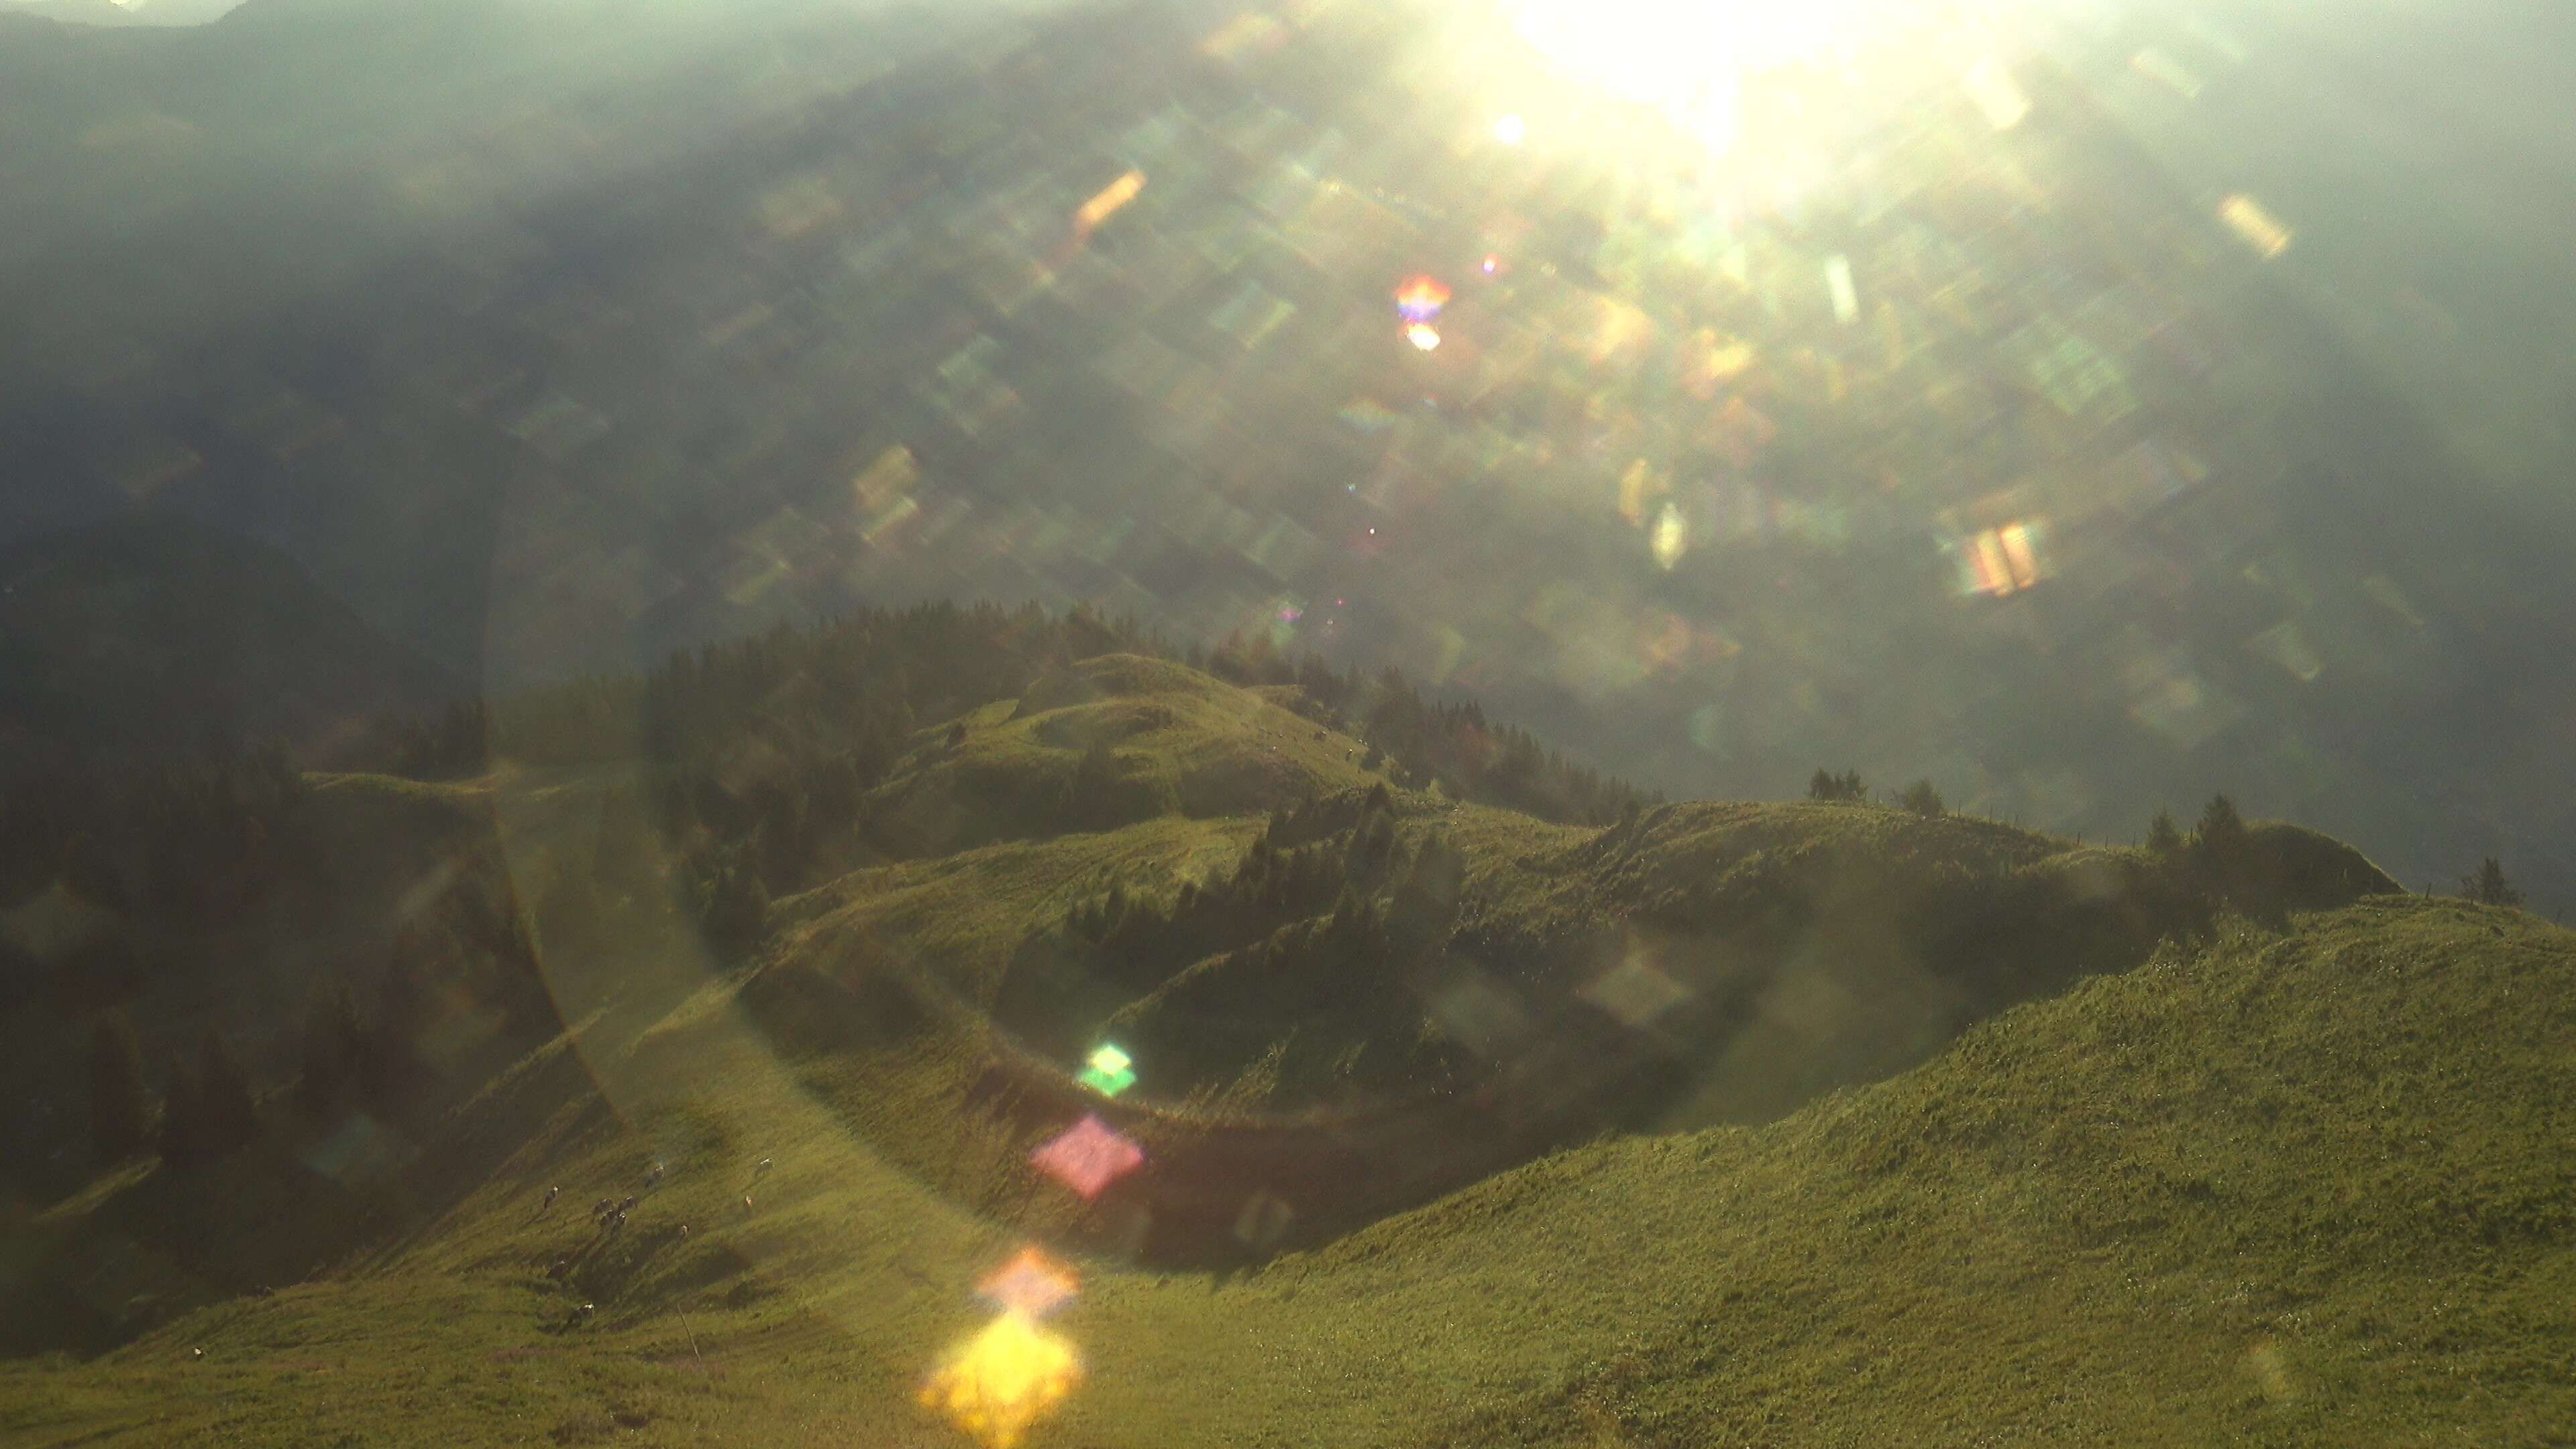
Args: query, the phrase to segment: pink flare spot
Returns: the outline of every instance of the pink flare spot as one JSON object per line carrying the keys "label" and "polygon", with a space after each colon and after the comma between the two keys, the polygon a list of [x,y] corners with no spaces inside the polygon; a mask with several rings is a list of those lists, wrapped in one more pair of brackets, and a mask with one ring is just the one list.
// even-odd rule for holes
{"label": "pink flare spot", "polygon": [[1002,1268],[987,1276],[978,1286],[979,1295],[1007,1310],[1021,1312],[1032,1318],[1041,1318],[1076,1295],[1079,1283],[1070,1269],[1057,1263],[1035,1247],[1028,1247]]}
{"label": "pink flare spot", "polygon": [[1087,1114],[1076,1124],[1032,1153],[1032,1162],[1087,1200],[1095,1198],[1114,1181],[1137,1167],[1145,1160],[1142,1148],[1106,1125],[1094,1114]]}

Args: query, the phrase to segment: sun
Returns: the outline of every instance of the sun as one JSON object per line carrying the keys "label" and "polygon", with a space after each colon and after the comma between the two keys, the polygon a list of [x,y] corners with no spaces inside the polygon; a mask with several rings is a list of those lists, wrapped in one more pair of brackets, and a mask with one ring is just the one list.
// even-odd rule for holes
{"label": "sun", "polygon": [[1653,110],[1718,154],[1732,150],[1737,139],[1741,90],[1747,79],[1789,67],[1837,62],[1874,43],[1888,42],[1921,25],[1935,6],[1922,0],[1648,0],[1501,0],[1513,32],[1566,80]]}

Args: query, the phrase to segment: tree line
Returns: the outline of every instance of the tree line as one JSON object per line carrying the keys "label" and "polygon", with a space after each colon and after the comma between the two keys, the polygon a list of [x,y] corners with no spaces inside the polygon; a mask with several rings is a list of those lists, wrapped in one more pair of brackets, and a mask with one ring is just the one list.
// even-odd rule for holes
{"label": "tree line", "polygon": [[[1392,783],[1525,811],[1551,821],[1604,824],[1660,798],[1568,760],[1524,731],[1491,722],[1479,705],[1429,700],[1398,671],[1335,670],[1313,653],[1276,648],[1266,634],[1231,634],[1212,647],[1178,645],[1133,623],[1080,606],[1068,611],[941,603],[866,611],[679,652],[643,676],[588,678],[455,706],[437,719],[388,722],[377,729],[381,769],[426,780],[475,774],[499,757],[543,766],[643,762],[649,784],[636,816],[672,844],[682,872],[679,895],[694,905],[711,940],[740,944],[754,931],[769,898],[828,880],[902,845],[872,833],[866,797],[887,779],[921,725],[1021,696],[1042,677],[1079,659],[1121,651],[1185,664],[1237,685],[1297,685],[1307,716],[1367,741],[1370,769],[1388,765]],[[1089,829],[1119,823],[1128,807],[1107,745],[1083,752],[1059,799],[1032,803],[1056,829]],[[962,744],[963,721],[951,726],[949,747]]]}
{"label": "tree line", "polygon": [[[2151,820],[2143,845],[2151,857],[2164,862],[2193,864],[2220,876],[2245,864],[2249,838],[2247,827],[2231,797],[2221,792],[2211,797],[2193,831],[2187,837],[2168,809],[2160,808]],[[2477,869],[2461,877],[2456,895],[2462,899],[2489,905],[2521,907],[2526,896],[2509,881],[2497,857],[2485,857]],[[1820,766],[1809,779],[1808,799],[1821,802],[1868,803],[1874,796],[1858,770],[1835,771]],[[1919,780],[1896,796],[1891,803],[1917,814],[1936,817],[1948,813],[1945,800],[1929,780]]]}
{"label": "tree line", "polygon": [[[194,1052],[168,1052],[163,1085],[156,1091],[147,1073],[142,1041],[123,1007],[111,1007],[93,1015],[89,1048],[90,1147],[100,1163],[111,1163],[149,1152],[175,1168],[197,1168],[225,1159],[258,1141],[271,1125],[246,1068],[225,1033],[210,1024],[197,1036]],[[394,1121],[409,1115],[414,1096],[429,1071],[412,1044],[429,1011],[426,997],[409,973],[396,973],[372,1017],[361,1011],[355,992],[344,982],[317,994],[298,1035],[298,1076],[280,1106],[302,1128],[326,1128],[355,1111]]]}

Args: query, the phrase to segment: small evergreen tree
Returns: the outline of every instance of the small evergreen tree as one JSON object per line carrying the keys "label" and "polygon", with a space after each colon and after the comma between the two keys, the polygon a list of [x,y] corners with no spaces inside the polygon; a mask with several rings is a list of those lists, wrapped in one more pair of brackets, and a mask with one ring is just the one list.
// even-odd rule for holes
{"label": "small evergreen tree", "polygon": [[2497,858],[2486,857],[2478,871],[2462,878],[2460,894],[2465,899],[2484,904],[2511,907],[2517,907],[2525,903],[2523,894],[2509,883]]}
{"label": "small evergreen tree", "polygon": [[101,1163],[115,1162],[145,1149],[151,1138],[151,1104],[144,1081],[139,1043],[129,1021],[120,1010],[103,1013],[92,1026],[91,1105],[93,1151]]}
{"label": "small evergreen tree", "polygon": [[2150,822],[2145,843],[2146,849],[2157,858],[2170,859],[2179,856],[2184,848],[2184,841],[2177,824],[2168,810],[2160,808]]}
{"label": "small evergreen tree", "polygon": [[194,1070],[182,1059],[171,1060],[158,1136],[158,1149],[162,1158],[173,1167],[185,1167],[204,1161],[208,1156],[200,1106],[200,1091]]}
{"label": "small evergreen tree", "polygon": [[312,1116],[326,1116],[345,1101],[366,1037],[353,993],[344,980],[315,1001],[307,1016],[300,1044],[300,1073],[296,1093],[297,1105]]}
{"label": "small evergreen tree", "polygon": [[770,895],[758,872],[738,860],[718,868],[707,885],[701,909],[703,926],[710,943],[727,952],[739,951],[759,939],[765,928]]}
{"label": "small evergreen tree", "polygon": [[1811,778],[1808,798],[1819,801],[1866,802],[1868,798],[1868,787],[1858,770],[1849,770],[1837,774],[1820,767]]}
{"label": "small evergreen tree", "polygon": [[2204,809],[2194,835],[2194,842],[2206,860],[2213,865],[2229,865],[2242,860],[2250,840],[2247,826],[2230,798],[2222,793],[2213,796]]}
{"label": "small evergreen tree", "polygon": [[1946,814],[1946,801],[1928,779],[1922,779],[1909,786],[1900,797],[1902,807],[1915,814],[1930,817],[1938,817]]}
{"label": "small evergreen tree", "polygon": [[259,1121],[249,1078],[223,1035],[210,1024],[201,1041],[196,1082],[198,1090],[197,1117],[207,1157],[223,1157],[249,1144],[259,1133]]}

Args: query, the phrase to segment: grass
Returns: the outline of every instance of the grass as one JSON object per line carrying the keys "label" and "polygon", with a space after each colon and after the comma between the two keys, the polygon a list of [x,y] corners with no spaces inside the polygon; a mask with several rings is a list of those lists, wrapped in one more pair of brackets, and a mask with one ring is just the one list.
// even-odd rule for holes
{"label": "grass", "polygon": [[[1083,1382],[1029,1443],[1079,1449],[2085,1443],[2565,1444],[2576,1382],[2576,937],[2522,913],[2401,896],[2358,854],[2291,826],[2253,832],[2266,928],[2230,917],[2197,947],[2153,945],[2211,903],[2141,851],[2077,845],[1990,822],[1847,805],[1679,805],[1603,832],[1402,793],[1402,831],[1446,830],[1471,863],[1460,938],[1530,953],[1523,1093],[1592,1081],[1601,1118],[1658,1125],[1553,1152],[1498,1150],[1486,1118],[1433,1110],[1374,1167],[1359,1121],[1237,1118],[1221,1105],[1137,1096],[1093,1107],[1140,1136],[1171,1187],[1086,1209],[1026,1164],[1056,1098],[976,1105],[999,1047],[978,1013],[1019,941],[1113,879],[1150,893],[1230,867],[1261,819],[1212,807],[1043,839],[986,829],[971,846],[871,868],[777,905],[764,957],[719,965],[681,939],[653,946],[650,992],[583,976],[579,1025],[456,1107],[394,1178],[279,1193],[293,1169],[248,1161],[193,1179],[132,1165],[48,1205],[9,1204],[7,1273],[53,1294],[15,1312],[115,1312],[138,1291],[190,1306],[150,1332],[0,1361],[0,1442],[33,1445],[967,1444],[913,1401],[940,1355],[991,1319],[974,1286],[1034,1233],[1075,1245],[1084,1290],[1053,1322],[1085,1358]],[[1365,788],[1340,738],[1187,672],[1146,678],[1110,659],[973,718],[962,747],[928,730],[887,788],[900,795],[969,758],[1025,787],[1112,730],[1122,769],[1169,781],[1278,777],[1282,790]],[[489,796],[519,862],[588,838],[592,781],[539,776],[427,791],[355,777],[323,784],[336,808],[421,814],[420,837]],[[1220,1231],[1255,1191],[1328,1230],[1300,1252],[1215,1273],[1145,1267],[1128,1228],[1205,1206]],[[1666,973],[1695,1004],[1608,1037],[1578,991],[1598,951]],[[1356,1184],[1400,1165],[1442,1188],[1348,1219]],[[1657,1070],[1584,1078],[1588,1054],[1633,1039]],[[590,1202],[642,1195],[623,1234],[595,1230]]]}
{"label": "grass", "polygon": [[[1231,1282],[1088,1265],[1089,1282],[1059,1324],[1087,1355],[1086,1382],[1032,1443],[1069,1445],[1510,1445],[2549,1442],[2576,1418],[2575,1164],[2576,937],[2514,912],[2393,898],[2227,939],[2005,1014],[1915,1073],[1819,1102],[1774,1125],[1610,1141],[1556,1155]],[[270,1297],[215,1306],[92,1362],[22,1361],[0,1370],[0,1428],[12,1442],[255,1443],[964,1443],[911,1405],[920,1373],[982,1318],[970,1286],[1014,1241],[882,1161],[740,1025],[658,1045],[679,1056],[608,1074],[617,1120],[572,1101],[406,1251]],[[580,1232],[567,1211],[631,1181],[657,1149],[675,1168],[627,1243],[560,1289],[538,1267]],[[593,1327],[559,1329],[576,1295],[600,1304]],[[697,1226],[686,1244],[643,1236],[677,1218]],[[542,1184],[572,1200],[535,1212]]]}

